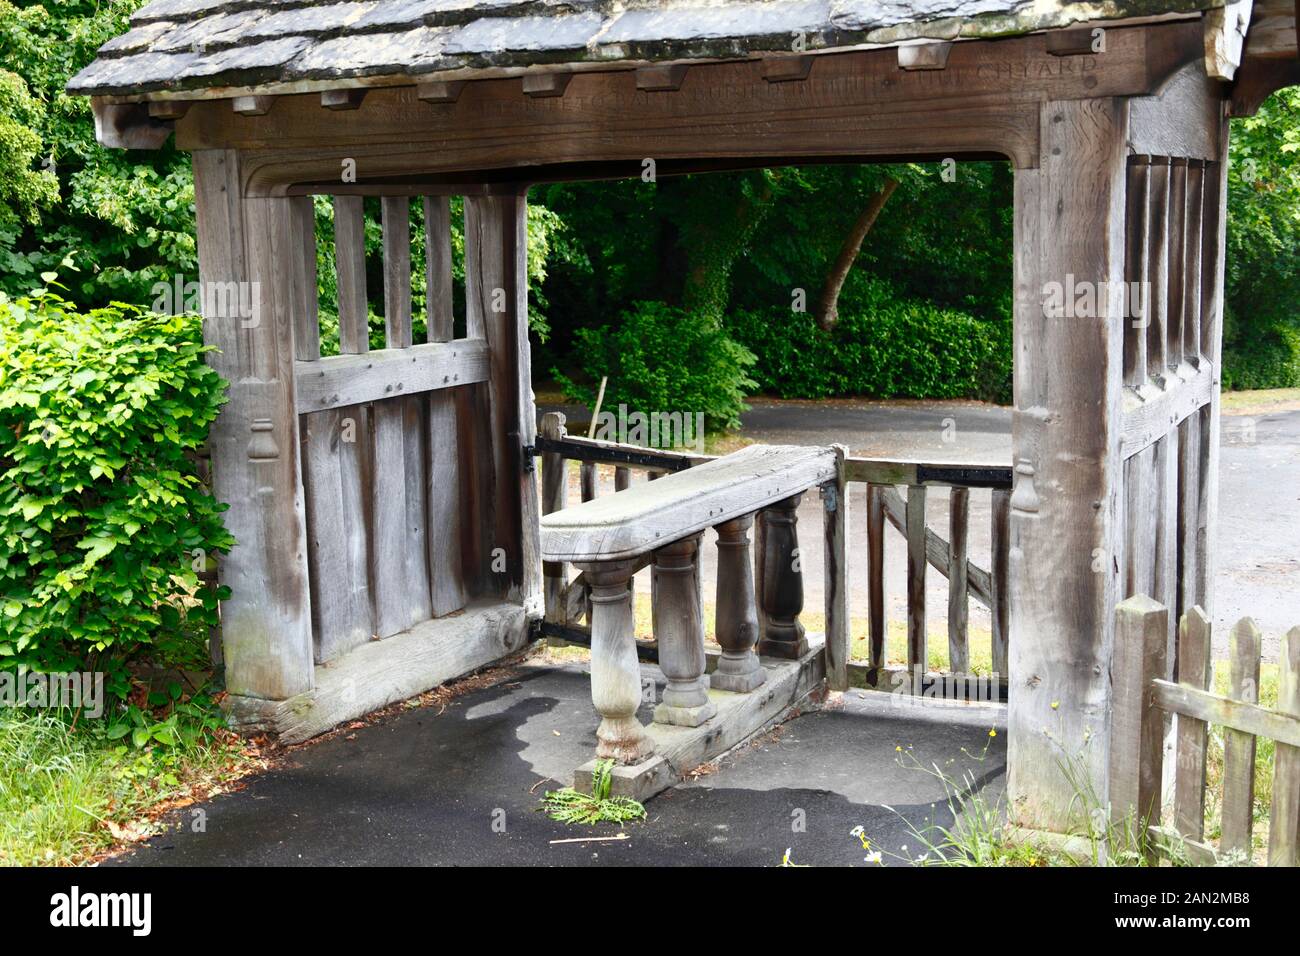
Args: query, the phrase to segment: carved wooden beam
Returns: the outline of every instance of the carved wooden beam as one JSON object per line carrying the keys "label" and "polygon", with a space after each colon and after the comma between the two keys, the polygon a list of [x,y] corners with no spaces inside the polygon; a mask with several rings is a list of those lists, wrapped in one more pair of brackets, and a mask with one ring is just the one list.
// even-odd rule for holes
{"label": "carved wooden beam", "polygon": [[559,97],[563,95],[574,74],[568,72],[542,73],[525,74],[522,79],[523,90],[529,97]]}

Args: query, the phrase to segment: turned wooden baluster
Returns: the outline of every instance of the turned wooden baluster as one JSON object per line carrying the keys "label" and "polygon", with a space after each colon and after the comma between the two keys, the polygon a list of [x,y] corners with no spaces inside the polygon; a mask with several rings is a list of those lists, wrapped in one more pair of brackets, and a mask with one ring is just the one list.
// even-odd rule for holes
{"label": "turned wooden baluster", "polygon": [[711,687],[741,693],[752,691],[765,682],[766,674],[754,650],[758,637],[758,622],[752,559],[748,533],[754,522],[754,515],[748,515],[718,525],[718,560],[716,630],[722,652],[717,668],[711,676]]}
{"label": "turned wooden baluster", "polygon": [[798,618],[803,606],[802,574],[798,560],[797,509],[803,494],[797,494],[763,510],[764,529],[762,563],[762,605],[764,616],[763,635],[758,648],[759,655],[797,659],[809,650],[804,628]]}
{"label": "turned wooden baluster", "polygon": [[641,701],[641,680],[635,640],[629,580],[637,567],[636,562],[583,563],[576,565],[586,573],[592,608],[591,687],[593,705],[602,719],[597,731],[597,757],[610,759],[620,764],[638,764],[654,752],[654,744],[635,715]]}
{"label": "turned wooden baluster", "polygon": [[696,564],[701,533],[658,549],[654,554],[654,573],[657,584],[657,592],[652,606],[654,635],[658,646],[660,666],[668,680],[662,701],[655,709],[655,722],[692,727],[699,726],[715,714],[717,707],[708,698],[709,679],[704,673],[706,663],[702,612],[696,572]]}

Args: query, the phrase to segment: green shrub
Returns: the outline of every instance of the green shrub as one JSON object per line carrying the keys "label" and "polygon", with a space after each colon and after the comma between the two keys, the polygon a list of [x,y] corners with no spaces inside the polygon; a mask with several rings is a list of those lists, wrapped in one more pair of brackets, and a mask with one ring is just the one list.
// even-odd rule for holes
{"label": "green shrub", "polygon": [[578,330],[575,336],[574,359],[586,380],[578,382],[552,370],[565,395],[593,407],[602,375],[609,378],[602,409],[612,410],[625,403],[629,412],[703,412],[707,431],[738,428],[746,391],[756,386],[747,373],[755,360],[750,351],[732,340],[714,318],[677,309],[661,302],[637,302],[611,326]]}
{"label": "green shrub", "polygon": [[781,309],[732,313],[726,322],[732,335],[758,357],[753,375],[762,390],[785,398],[815,398],[842,395],[862,395],[883,398],[977,398],[1004,402],[1010,399],[1012,359],[1010,319],[980,320],[961,312],[938,308],[928,303],[898,298],[889,284],[873,279],[862,284],[847,300],[842,299],[838,324],[829,334],[818,328],[811,314]]}
{"label": "green shrub", "polygon": [[233,543],[218,515],[224,510],[199,483],[193,457],[223,401],[223,380],[204,363],[198,316],[161,316],[119,303],[81,315],[57,295],[46,293],[0,303],[0,667],[52,672],[81,669],[105,670],[109,692],[126,691],[125,663],[152,645],[179,638],[181,632],[215,623],[216,594],[200,587],[196,571]]}
{"label": "green shrub", "polygon": [[1228,390],[1300,387],[1300,331],[1287,325],[1276,324],[1262,329],[1255,329],[1224,346],[1222,367],[1222,387]]}

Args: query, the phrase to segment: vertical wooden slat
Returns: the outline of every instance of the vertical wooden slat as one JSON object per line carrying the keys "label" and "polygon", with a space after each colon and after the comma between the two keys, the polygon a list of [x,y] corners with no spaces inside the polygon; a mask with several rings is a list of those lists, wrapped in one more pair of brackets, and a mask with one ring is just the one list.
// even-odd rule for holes
{"label": "vertical wooden slat", "polygon": [[1112,819],[1118,825],[1131,826],[1130,838],[1136,841],[1144,838],[1146,826],[1160,824],[1164,715],[1156,705],[1150,689],[1151,681],[1165,672],[1167,610],[1145,595],[1135,595],[1117,605],[1114,653],[1111,664],[1112,704],[1109,757],[1109,803]]}
{"label": "vertical wooden slat", "polygon": [[412,344],[411,283],[409,200],[405,197],[386,196],[381,198],[382,218],[384,293],[384,311],[386,342],[388,348],[407,348]]}
{"label": "vertical wooden slat", "polygon": [[[1150,226],[1150,156],[1134,156],[1129,159],[1127,174],[1126,249],[1125,274],[1130,290],[1134,283],[1144,283],[1148,267],[1148,249]],[[1146,329],[1147,317],[1126,314],[1124,332],[1124,377],[1126,385],[1138,388],[1145,384],[1147,368]],[[1145,303],[1148,313],[1150,305],[1140,293],[1138,301]],[[1131,302],[1133,297],[1126,288],[1126,302]]]}
{"label": "vertical wooden slat", "polygon": [[825,647],[828,684],[832,690],[848,691],[848,665],[851,637],[849,610],[850,587],[847,548],[849,529],[848,487],[844,475],[845,446],[833,445],[836,455],[836,480],[823,486],[824,573],[825,631]]}
{"label": "vertical wooden slat", "polygon": [[1201,432],[1199,415],[1194,414],[1179,424],[1176,434],[1178,438],[1176,542],[1177,560],[1177,609],[1180,614],[1187,609],[1202,602],[1202,595],[1197,591],[1198,577],[1196,566],[1198,555],[1198,537],[1200,524],[1201,486],[1200,470],[1202,462],[1200,443]]}
{"label": "vertical wooden slat", "polygon": [[909,486],[906,502],[906,521],[908,552],[907,565],[908,605],[908,670],[914,672],[919,668],[923,674],[927,666],[925,588],[927,561],[925,546],[925,513],[926,491],[924,485]]}
{"label": "vertical wooden slat", "polygon": [[[431,593],[431,612],[436,618],[458,610],[466,604],[466,591],[462,566],[462,503],[461,458],[456,400],[450,390],[437,390],[427,395],[427,453],[428,569]],[[445,197],[424,197],[426,268],[426,317],[429,342],[451,341],[453,332],[451,238],[449,199]]]}
{"label": "vertical wooden slat", "polygon": [[963,674],[969,672],[968,629],[968,615],[967,548],[969,513],[969,489],[962,487],[953,487],[950,492],[949,513],[948,638],[950,669],[953,673]]}
{"label": "vertical wooden slat", "polygon": [[869,663],[872,668],[881,669],[885,664],[886,638],[886,613],[884,587],[884,541],[885,517],[883,496],[884,487],[868,483],[867,490],[868,601],[869,605]]}
{"label": "vertical wooden slat", "polygon": [[598,496],[598,480],[597,463],[589,461],[583,461],[580,465],[580,482],[581,500],[585,502],[593,500]]}
{"label": "vertical wooden slat", "polygon": [[[401,396],[372,403],[372,443],[373,481],[371,506],[373,537],[370,557],[376,633],[381,638],[403,630],[432,616],[427,566],[427,543],[424,533],[424,500],[427,480],[422,471],[424,427],[415,396]],[[388,349],[408,348],[412,343],[411,323],[409,199],[402,197],[383,197],[381,201],[383,223],[385,336]]]}
{"label": "vertical wooden slat", "polygon": [[1183,364],[1183,328],[1186,294],[1186,263],[1187,161],[1184,157],[1171,158],[1170,176],[1168,230],[1169,252],[1167,277],[1168,285],[1168,308],[1166,330],[1166,362],[1171,369]]}
{"label": "vertical wooden slat", "polygon": [[366,352],[369,347],[367,318],[368,314],[366,278],[364,216],[363,199],[358,196],[335,196],[333,200],[339,318],[340,352],[344,354],[356,354]]}
{"label": "vertical wooden slat", "polygon": [[297,261],[291,283],[294,356],[297,361],[317,361],[320,356],[314,203],[311,195],[289,198],[291,229]]}
{"label": "vertical wooden slat", "polygon": [[[369,542],[369,406],[351,406],[303,416],[306,440],[304,446],[316,632],[316,660],[328,662],[370,639],[374,632],[368,559]],[[334,208],[340,351],[344,354],[364,353],[369,348],[366,298],[363,214],[360,197],[336,197]]]}
{"label": "vertical wooden slat", "polygon": [[1201,337],[1203,231],[1205,162],[1201,160],[1189,160],[1186,186],[1185,247],[1183,352],[1185,359],[1199,367],[1202,352]]}
{"label": "vertical wooden slat", "polygon": [[1167,330],[1169,311],[1169,260],[1170,254],[1169,229],[1170,169],[1168,157],[1152,157],[1150,169],[1150,228],[1148,281],[1149,287],[1147,338],[1148,380],[1159,386],[1168,377],[1167,353]]}
{"label": "vertical wooden slat", "polygon": [[426,300],[428,341],[433,342],[450,341],[453,337],[451,224],[450,219],[450,198],[445,196],[426,196],[423,201],[426,238]]}
{"label": "vertical wooden slat", "polygon": [[[1248,861],[1252,852],[1252,836],[1256,750],[1256,736],[1224,727],[1224,759],[1220,850],[1241,853]],[[1228,694],[1231,699],[1257,704],[1260,669],[1261,635],[1253,620],[1243,617],[1231,630],[1229,645],[1230,680]]]}
{"label": "vertical wooden slat", "polygon": [[[1295,866],[1300,864],[1300,754],[1300,748],[1278,742],[1275,746],[1275,757],[1268,860],[1270,866]],[[1282,639],[1279,655],[1278,711],[1300,718],[1300,627],[1293,627]]]}
{"label": "vertical wooden slat", "polygon": [[[1180,834],[1195,841],[1203,840],[1205,807],[1207,724],[1203,721],[1180,714],[1177,719],[1177,767],[1175,787],[1175,824]],[[1192,607],[1183,615],[1179,627],[1179,683],[1201,690],[1209,688],[1211,625],[1200,607]]]}
{"label": "vertical wooden slat", "polygon": [[[523,460],[523,449],[533,443],[536,427],[531,387],[527,313],[526,204],[521,194],[465,197],[466,321],[469,337],[485,337],[489,352],[489,379],[487,385],[487,434],[483,442],[490,459],[490,481],[485,488],[490,501],[484,514],[483,533],[492,539],[487,568],[495,589],[540,616],[542,607],[538,504],[534,470]],[[497,548],[504,557],[504,569],[495,575],[490,553]]]}
{"label": "vertical wooden slat", "polygon": [[1010,544],[1009,526],[1011,493],[1009,489],[992,489],[991,566],[990,570],[993,604],[991,609],[992,627],[992,669],[995,674],[1004,677],[1007,673],[1008,643],[1009,634],[1008,619],[1008,568]]}
{"label": "vertical wooden slat", "polygon": [[615,490],[616,492],[625,490],[630,487],[631,481],[631,473],[628,467],[619,466],[615,468]]}
{"label": "vertical wooden slat", "polygon": [[1150,450],[1154,468],[1152,505],[1145,523],[1146,534],[1135,546],[1153,552],[1153,569],[1151,593],[1154,598],[1170,610],[1168,641],[1171,667],[1177,667],[1176,627],[1180,618],[1175,616],[1178,599],[1178,537],[1177,533],[1179,433],[1175,428],[1154,443]]}
{"label": "vertical wooden slat", "polygon": [[[345,429],[346,410],[335,409],[301,416],[303,475],[312,606],[314,660],[325,663],[369,639],[370,629],[369,593],[364,559],[365,527],[349,509],[343,471],[353,463],[344,446],[344,439],[356,436],[353,418]],[[320,345],[318,315],[314,205],[311,196],[290,199],[299,266],[294,285],[295,354],[298,361],[320,361]]]}
{"label": "vertical wooden slat", "polygon": [[[568,487],[568,462],[557,452],[546,452],[541,456],[542,478],[542,514],[547,515],[563,509],[567,501]],[[547,562],[543,565],[545,620],[557,624],[567,624],[564,590],[567,579],[567,566],[562,562]],[[540,434],[544,439],[561,440],[566,434],[564,414],[549,412],[542,417]]]}

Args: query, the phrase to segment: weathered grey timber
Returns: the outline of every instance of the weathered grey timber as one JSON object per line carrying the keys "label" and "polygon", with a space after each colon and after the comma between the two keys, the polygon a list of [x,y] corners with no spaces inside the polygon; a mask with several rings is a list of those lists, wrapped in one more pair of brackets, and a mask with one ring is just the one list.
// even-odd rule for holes
{"label": "weathered grey timber", "polygon": [[[1208,691],[1168,682],[1178,657],[1174,620],[1210,603],[1214,541],[1229,116],[1249,116],[1272,91],[1300,81],[1290,0],[746,0],[615,3],[586,0],[155,0],[68,87],[90,97],[99,142],[117,148],[160,148],[170,137],[194,157],[201,280],[257,288],[258,322],[216,306],[204,315],[211,362],[232,385],[212,436],[212,483],[237,542],[218,570],[233,592],[223,609],[224,656],[233,717],[313,733],[353,707],[323,703],[306,724],[285,716],[342,670],[369,667],[366,702],[426,689],[445,669],[383,663],[430,629],[479,650],[448,653],[449,667],[472,668],[484,653],[520,647],[547,606],[550,626],[571,627],[590,592],[594,686],[601,750],[634,767],[641,787],[671,777],[635,714],[640,688],[628,582],[638,566],[677,559],[666,547],[722,525],[741,595],[723,603],[738,694],[709,690],[719,714],[685,728],[680,760],[706,753],[789,704],[755,679],[748,651],[750,611],[734,522],[756,513],[753,599],[760,649],[798,656],[797,681],[807,678],[792,500],[818,486],[825,501],[828,641],[814,664],[838,688],[854,679],[847,659],[847,482],[868,482],[872,665],[883,674],[885,625],[879,567],[886,522],[907,534],[910,559],[909,663],[925,667],[922,577],[931,564],[950,577],[950,651],[963,663],[964,591],[994,608],[994,665],[1010,677],[1008,791],[1015,823],[1066,830],[1076,786],[1055,768],[1074,760],[1100,799],[1134,802],[1132,779],[1112,779],[1112,730],[1131,750],[1134,706],[1114,716],[1112,689],[1136,687],[1115,636],[1115,606],[1145,592],[1167,609],[1159,697],[1200,721]],[[561,475],[548,471],[545,544],[538,512],[527,303],[527,189],[532,183],[639,175],[648,156],[663,175],[796,163],[1006,159],[1014,169],[1014,486],[1006,470],[847,460],[829,449],[750,450],[716,461],[665,453],[654,467],[690,469],[640,485],[621,475],[617,494],[560,512]],[[994,564],[985,572],[963,555],[965,490],[956,493],[948,542],[923,525],[926,487],[994,488]],[[339,357],[320,356],[313,227],[315,195],[332,196],[339,284]],[[686,575],[654,600],[676,689],[698,699],[695,609]],[[384,348],[370,355],[362,197],[378,197],[384,211]],[[410,202],[424,202],[429,343],[412,342]],[[449,196],[465,197],[465,338],[451,312]],[[1295,800],[1276,802],[1279,859],[1295,858]],[[1151,287],[1138,323],[1107,293],[1127,283]],[[1290,780],[1300,763],[1285,733],[1279,744],[1279,779]],[[1056,310],[1049,290],[1078,283],[1093,293]],[[601,461],[602,443],[586,441],[569,458]],[[483,606],[500,616],[477,629],[468,622]],[[566,587],[565,561],[584,573]]]}

